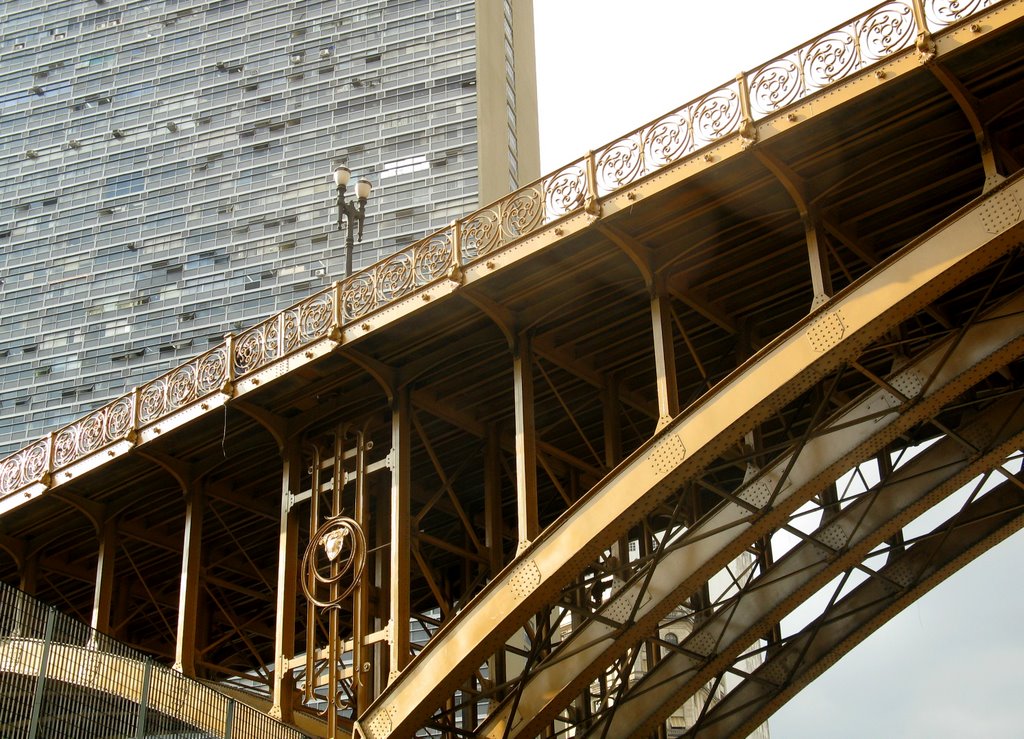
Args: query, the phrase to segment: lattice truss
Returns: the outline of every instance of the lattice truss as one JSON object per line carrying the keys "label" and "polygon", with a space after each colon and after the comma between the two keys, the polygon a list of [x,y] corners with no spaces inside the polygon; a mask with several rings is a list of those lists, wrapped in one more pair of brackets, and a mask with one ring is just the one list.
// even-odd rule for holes
{"label": "lattice truss", "polygon": [[[967,323],[954,329],[937,324],[910,340],[905,326],[896,327],[775,411],[757,429],[658,500],[656,508],[561,589],[557,600],[529,619],[478,671],[453,705],[434,715],[437,728],[465,727],[466,706],[488,705],[486,718],[476,730],[480,736],[534,736],[553,726],[557,736],[617,736],[653,734],[669,720],[688,736],[746,736],[774,710],[904,606],[1024,524],[1021,446],[1024,441],[1024,391],[1006,369],[1024,349],[1020,333],[1024,295],[992,299],[1020,257],[1015,253],[1002,259]],[[853,396],[844,389],[867,377],[868,389]],[[884,358],[890,370],[880,376],[866,368]],[[785,433],[761,433],[765,425]],[[728,472],[742,469],[741,481]]]}
{"label": "lattice truss", "polygon": [[887,2],[259,323],[0,462],[0,576],[192,675],[215,681],[316,734],[365,736],[628,736],[668,732],[700,737],[743,735],[890,616],[1020,525],[1024,326],[1024,70],[1020,62],[1024,12],[1019,2],[925,3]]}

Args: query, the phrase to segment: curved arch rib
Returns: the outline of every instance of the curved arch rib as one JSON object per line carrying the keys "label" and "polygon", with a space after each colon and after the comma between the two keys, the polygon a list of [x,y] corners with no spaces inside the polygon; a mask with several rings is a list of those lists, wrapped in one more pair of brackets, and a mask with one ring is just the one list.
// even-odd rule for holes
{"label": "curved arch rib", "polygon": [[[373,739],[391,734],[410,735],[424,724],[443,697],[456,689],[486,657],[558,592],[572,577],[663,498],[686,481],[748,429],[843,362],[856,356],[864,345],[1019,244],[1024,233],[1020,204],[1024,199],[1022,177],[1015,177],[967,206],[912,243],[766,347],[634,453],[550,527],[475,598],[474,602],[432,639],[425,649],[367,710],[357,724],[364,735]],[[1012,215],[993,219],[995,210]]]}
{"label": "curved arch rib", "polygon": [[[921,421],[982,377],[1024,352],[1024,341],[1019,334],[1020,311],[1024,311],[1024,294],[987,313],[955,345],[953,338],[942,341],[889,379],[891,385],[935,374],[927,393],[905,406],[896,405],[894,396],[879,387],[836,416],[795,452],[784,454],[736,493],[739,499],[750,503],[755,512],[742,510],[735,504],[725,504],[690,528],[660,554],[653,573],[641,572],[615,593],[590,620],[572,633],[529,678],[518,694],[509,697],[491,714],[479,734],[490,737],[505,737],[513,704],[517,713],[508,737],[534,736],[613,661],[641,638],[654,632],[659,622],[713,574],[707,563],[732,561],[763,532],[764,526],[757,521],[770,511],[759,509],[780,480],[785,480],[771,511],[775,516],[782,506],[790,510],[810,499],[822,486],[881,449],[887,441]],[[712,646],[721,650],[720,639],[704,633],[699,642],[705,646],[695,651],[708,658]],[[610,731],[609,736],[623,736],[637,727],[633,722],[628,731]],[[879,409],[893,411],[880,416]]]}
{"label": "curved arch rib", "polygon": [[600,736],[607,722],[607,736],[646,735],[662,724],[680,704],[723,672],[772,625],[839,574],[863,561],[876,546],[975,477],[998,465],[1024,442],[1024,398],[1019,391],[1015,399],[1002,399],[956,430],[957,436],[984,441],[985,449],[976,451],[949,435],[904,465],[890,477],[862,495],[835,516],[826,519],[819,528],[766,571],[745,585],[739,596],[721,605],[717,613],[702,623],[672,652],[635,683],[591,733]]}
{"label": "curved arch rib", "polygon": [[1024,526],[1024,487],[1019,477],[1011,478],[977,499],[901,553],[895,554],[871,577],[840,599],[775,652],[755,671],[709,710],[703,719],[686,735],[709,739],[721,737],[742,736],[760,724],[801,689],[896,614],[968,563]]}

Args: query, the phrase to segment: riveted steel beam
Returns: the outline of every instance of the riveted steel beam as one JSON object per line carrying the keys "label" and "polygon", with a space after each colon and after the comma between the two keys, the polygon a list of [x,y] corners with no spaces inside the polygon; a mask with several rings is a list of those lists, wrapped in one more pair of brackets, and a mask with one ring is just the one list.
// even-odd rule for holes
{"label": "riveted steel beam", "polygon": [[295,655],[295,630],[299,547],[298,538],[298,521],[294,510],[293,497],[301,491],[302,449],[297,440],[287,440],[282,453],[283,460],[280,495],[280,515],[278,535],[278,558],[273,685],[273,704],[269,714],[286,722],[292,718],[294,692],[294,677],[287,665]]}
{"label": "riveted steel beam", "polygon": [[841,598],[836,598],[822,614],[806,627],[789,638],[783,647],[770,654],[763,664],[707,711],[703,721],[686,736],[709,738],[743,736],[761,723],[806,685],[897,613],[964,566],[1024,526],[1024,489],[1018,479],[1011,478],[991,491],[971,501],[947,521],[892,558],[871,577]]}
{"label": "riveted steel beam", "polygon": [[785,454],[731,496],[737,502],[725,504],[680,535],[658,562],[654,572],[637,576],[614,594],[584,626],[574,631],[548,663],[531,675],[519,701],[522,722],[508,716],[505,704],[490,715],[484,736],[531,736],[554,717],[592,680],[644,634],[651,633],[673,608],[698,590],[715,571],[769,532],[758,520],[784,509],[792,510],[809,499],[827,482],[864,460],[891,438],[924,419],[965,390],[964,381],[981,370],[986,375],[1024,351],[1024,340],[1019,335],[1019,316],[1024,307],[1024,294],[992,312],[960,341],[958,354],[947,354],[954,341],[950,338],[894,373],[892,383],[909,388],[923,385],[923,378],[941,366],[940,378],[927,395],[916,397],[913,409],[903,406],[888,389],[880,388],[862,397],[820,429],[794,453]]}
{"label": "riveted steel beam", "polygon": [[663,723],[673,710],[731,664],[740,653],[764,634],[766,626],[779,620],[807,597],[849,568],[859,565],[874,547],[976,476],[997,466],[1024,441],[1024,407],[1019,392],[1016,397],[1004,398],[977,415],[959,431],[984,448],[967,447],[959,438],[945,437],[856,499],[836,515],[825,515],[817,530],[747,585],[736,598],[722,605],[712,618],[705,621],[658,665],[633,686],[607,719],[610,736],[634,730],[641,734]]}
{"label": "riveted steel beam", "polygon": [[[516,567],[510,567],[488,585],[473,602],[440,631],[413,662],[402,679],[389,687],[361,718],[360,724],[366,736],[377,737],[391,731],[403,734],[418,728],[437,707],[431,697],[449,694],[500,644],[635,521],[699,471],[715,456],[741,439],[752,426],[846,360],[855,358],[864,346],[1021,242],[1024,229],[1020,204],[1024,201],[1024,187],[1017,176],[973,202],[919,238],[777,338],[634,453],[523,552]],[[765,526],[776,525],[768,515]]]}

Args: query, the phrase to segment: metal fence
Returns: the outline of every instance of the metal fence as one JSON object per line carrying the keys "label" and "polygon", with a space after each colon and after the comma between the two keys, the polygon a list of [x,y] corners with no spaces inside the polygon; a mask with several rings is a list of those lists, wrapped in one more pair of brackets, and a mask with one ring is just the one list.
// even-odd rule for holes
{"label": "metal fence", "polygon": [[202,739],[301,739],[307,735],[178,672],[68,616],[13,587],[0,583],[0,735],[3,739],[148,737]]}

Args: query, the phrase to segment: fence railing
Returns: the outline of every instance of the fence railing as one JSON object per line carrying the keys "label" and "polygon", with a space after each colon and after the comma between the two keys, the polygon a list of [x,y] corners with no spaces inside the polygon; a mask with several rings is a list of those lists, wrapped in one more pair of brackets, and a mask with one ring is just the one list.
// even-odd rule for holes
{"label": "fence railing", "polygon": [[0,583],[0,734],[11,739],[64,736],[88,737],[187,737],[193,739],[302,739],[307,735],[178,672],[60,612],[13,587]]}
{"label": "fence railing", "polygon": [[33,487],[46,489],[60,470],[118,442],[134,443],[140,430],[220,393],[231,395],[233,383],[323,339],[340,338],[342,327],[361,321],[410,294],[458,275],[466,268],[556,222],[593,209],[603,199],[671,165],[699,156],[702,150],[731,136],[750,134],[754,123],[784,110],[910,48],[928,51],[932,33],[967,23],[975,14],[1009,0],[893,0],[879,5],[596,150],[292,306],[120,398],[8,456],[0,464],[0,514],[5,510],[4,498]]}

